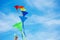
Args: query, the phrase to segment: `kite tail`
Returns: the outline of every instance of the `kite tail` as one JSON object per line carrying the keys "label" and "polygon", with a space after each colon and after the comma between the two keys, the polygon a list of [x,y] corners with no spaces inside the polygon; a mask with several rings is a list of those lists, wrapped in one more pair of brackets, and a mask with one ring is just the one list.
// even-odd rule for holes
{"label": "kite tail", "polygon": [[22,34],[22,40],[27,40],[26,37],[24,25],[24,22],[22,22],[22,29],[23,27]]}
{"label": "kite tail", "polygon": [[24,32],[20,33],[22,34],[22,40],[28,40],[26,38],[26,34],[25,36]]}

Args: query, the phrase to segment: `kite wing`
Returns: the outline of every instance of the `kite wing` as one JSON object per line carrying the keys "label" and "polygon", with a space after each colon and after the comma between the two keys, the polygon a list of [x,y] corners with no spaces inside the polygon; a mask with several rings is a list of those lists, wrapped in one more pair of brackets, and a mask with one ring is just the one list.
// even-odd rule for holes
{"label": "kite wing", "polygon": [[27,19],[27,17],[21,16],[18,17],[21,19],[22,23],[23,22]]}
{"label": "kite wing", "polygon": [[17,8],[16,9],[16,10],[20,7],[17,5],[13,7]]}
{"label": "kite wing", "polygon": [[20,22],[13,25],[13,26],[19,30],[22,31],[23,27],[22,29],[22,22]]}
{"label": "kite wing", "polygon": [[15,10],[20,9],[21,11],[25,11],[27,10],[23,7],[25,6],[21,6],[15,5],[17,6],[13,6],[17,9]]}
{"label": "kite wing", "polygon": [[25,11],[21,11],[24,17],[27,13],[28,14],[29,13]]}
{"label": "kite wing", "polygon": [[25,11],[27,10],[23,7],[25,6],[19,6],[19,7],[21,11]]}

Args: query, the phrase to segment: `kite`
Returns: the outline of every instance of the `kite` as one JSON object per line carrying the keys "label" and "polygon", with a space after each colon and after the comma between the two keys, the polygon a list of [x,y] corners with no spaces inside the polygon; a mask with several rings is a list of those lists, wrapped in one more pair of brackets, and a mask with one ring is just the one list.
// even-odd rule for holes
{"label": "kite", "polygon": [[21,11],[25,11],[27,10],[23,7],[25,6],[19,6],[19,7]]}
{"label": "kite", "polygon": [[23,13],[23,17],[24,16],[29,13],[25,11],[20,11]]}
{"label": "kite", "polygon": [[22,23],[23,22],[27,19],[27,17],[21,16],[18,17],[21,19]]}
{"label": "kite", "polygon": [[18,5],[14,6],[16,9],[17,11],[19,8],[22,13],[22,14],[23,15],[18,17],[21,19],[21,22],[19,22],[13,25],[13,26],[19,30],[20,30],[20,31],[22,35],[22,40],[27,40],[26,37],[24,25],[24,23],[27,18],[28,17],[24,17],[29,13],[25,11],[27,10],[23,7],[25,6],[19,6]]}
{"label": "kite", "polygon": [[26,9],[24,8],[20,8],[21,11],[26,11]]}
{"label": "kite", "polygon": [[14,25],[13,26],[19,30],[22,31],[22,22],[19,22]]}
{"label": "kite", "polygon": [[22,11],[26,11],[26,9],[22,6],[21,6],[15,5],[17,6],[13,6],[17,9],[15,10],[20,9]]}
{"label": "kite", "polygon": [[16,10],[20,7],[17,5],[13,7],[17,8],[16,9]]}

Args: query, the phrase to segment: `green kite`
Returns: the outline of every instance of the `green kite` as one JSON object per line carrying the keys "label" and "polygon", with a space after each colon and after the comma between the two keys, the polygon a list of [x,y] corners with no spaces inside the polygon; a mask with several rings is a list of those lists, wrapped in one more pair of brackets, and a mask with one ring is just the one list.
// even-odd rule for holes
{"label": "green kite", "polygon": [[21,31],[23,30],[22,26],[22,22],[19,22],[13,25],[13,27],[14,27]]}

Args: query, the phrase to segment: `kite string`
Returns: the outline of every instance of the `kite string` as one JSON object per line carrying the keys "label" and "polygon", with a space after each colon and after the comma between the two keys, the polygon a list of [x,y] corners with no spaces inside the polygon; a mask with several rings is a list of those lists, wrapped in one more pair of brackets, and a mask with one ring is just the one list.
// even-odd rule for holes
{"label": "kite string", "polygon": [[24,32],[20,33],[22,34],[22,40],[27,40],[25,35]]}
{"label": "kite string", "polygon": [[22,22],[23,32],[22,31],[22,36],[23,40],[26,40],[25,28],[24,27],[24,22]]}

